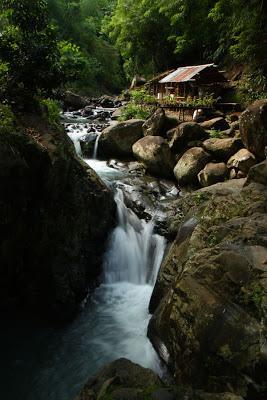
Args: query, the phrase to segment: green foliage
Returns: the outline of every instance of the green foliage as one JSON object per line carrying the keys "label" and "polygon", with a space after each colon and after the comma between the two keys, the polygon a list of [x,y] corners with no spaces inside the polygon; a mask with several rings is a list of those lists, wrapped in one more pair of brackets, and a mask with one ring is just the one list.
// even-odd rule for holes
{"label": "green foliage", "polygon": [[51,94],[53,89],[58,86],[61,80],[61,75],[59,61],[59,55],[54,28],[49,22],[47,3],[43,0],[3,0],[0,8],[2,29],[1,31],[0,54],[0,83],[1,97],[17,103],[24,106],[31,102],[37,93]]}
{"label": "green foliage", "polygon": [[58,126],[60,123],[60,106],[58,102],[52,99],[44,99],[40,101],[40,103],[45,109],[45,113],[51,126]]}
{"label": "green foliage", "polygon": [[0,129],[0,133],[3,134],[7,133],[13,130],[15,125],[15,120],[14,115],[11,109],[8,105],[0,104],[0,122],[1,120]]}
{"label": "green foliage", "polygon": [[189,65],[210,62],[246,64],[252,71],[260,70],[260,76],[266,76],[266,40],[267,34],[266,15],[267,3],[262,0],[163,0],[152,1],[148,0],[137,1],[131,0],[117,0],[112,14],[107,16],[104,25],[103,30],[112,40],[121,53],[124,59],[124,66],[127,76],[131,77],[135,74],[143,74],[148,76],[158,71],[166,70],[179,65]]}
{"label": "green foliage", "polygon": [[210,139],[211,138],[224,138],[225,136],[223,132],[219,130],[213,129],[212,128],[209,132]]}
{"label": "green foliage", "polygon": [[136,119],[148,119],[152,112],[151,107],[139,104],[135,104],[130,102],[124,108],[121,116],[118,121],[123,121],[128,120],[133,118]]}
{"label": "green foliage", "polygon": [[130,101],[123,109],[121,117],[118,119],[121,121],[127,120],[132,118],[143,119],[148,119],[155,109],[157,102],[154,96],[149,95],[145,89],[140,89],[138,90],[134,90],[130,92]]}
{"label": "green foliage", "polygon": [[154,96],[152,96],[144,89],[141,89],[137,90],[132,90],[130,93],[130,95],[131,101],[135,103],[136,104],[149,104],[154,105],[158,102],[157,101]]}
{"label": "green foliage", "polygon": [[242,80],[239,83],[237,89],[237,94],[240,102],[246,106],[255,101],[261,99],[267,99],[267,78],[262,75],[260,71],[258,71],[258,74],[248,74],[244,75]]}
{"label": "green foliage", "polygon": [[101,32],[101,27],[102,21],[105,15],[110,12],[110,7],[113,1],[109,0],[69,0],[65,1],[59,0],[48,0],[50,11],[54,21],[58,28],[58,34],[60,39],[59,48],[61,56],[61,61],[63,70],[67,77],[67,86],[71,89],[87,95],[103,92],[118,92],[122,89],[124,82],[120,57],[118,51],[108,42],[107,38]]}

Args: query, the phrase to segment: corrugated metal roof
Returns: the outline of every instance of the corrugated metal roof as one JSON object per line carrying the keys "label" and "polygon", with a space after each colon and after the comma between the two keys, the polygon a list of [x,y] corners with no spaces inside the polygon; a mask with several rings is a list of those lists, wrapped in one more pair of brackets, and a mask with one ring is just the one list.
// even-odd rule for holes
{"label": "corrugated metal roof", "polygon": [[181,67],[176,70],[158,82],[161,83],[182,82],[185,82],[190,80],[196,75],[203,70],[209,67],[214,66],[213,62],[212,64],[209,64],[194,66]]}

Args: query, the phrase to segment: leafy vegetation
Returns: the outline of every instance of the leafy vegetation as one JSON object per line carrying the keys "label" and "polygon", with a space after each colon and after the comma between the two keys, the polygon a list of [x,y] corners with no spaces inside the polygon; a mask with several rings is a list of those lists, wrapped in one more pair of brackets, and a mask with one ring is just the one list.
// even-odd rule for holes
{"label": "leafy vegetation", "polygon": [[210,138],[224,138],[225,136],[224,132],[223,132],[219,130],[217,130],[213,128],[213,129],[210,130],[209,133]]}
{"label": "leafy vegetation", "polygon": [[213,61],[220,63],[244,65],[253,73],[254,79],[258,80],[260,91],[266,84],[266,48],[267,26],[266,28],[267,3],[263,1],[244,0],[171,0],[167,2],[163,0],[151,1],[118,0],[111,16],[106,17],[106,22],[103,29],[110,37],[123,56],[125,70],[129,78],[135,74],[151,75],[156,72],[166,70],[179,65],[189,65]]}
{"label": "leafy vegetation", "polygon": [[114,1],[108,0],[48,0],[49,7],[51,16],[55,25],[57,26],[62,68],[67,78],[67,87],[83,94],[97,94],[105,92],[118,92],[124,87],[124,79],[120,56],[117,50],[109,43],[108,39],[101,31],[102,21],[105,15],[109,14]]}
{"label": "leafy vegetation", "polygon": [[157,103],[155,97],[148,94],[146,90],[141,89],[139,90],[135,90],[131,91],[130,96],[130,101],[123,109],[121,117],[118,120],[123,121],[133,118],[140,119],[145,119],[149,118],[151,114],[155,111],[155,107]]}
{"label": "leafy vegetation", "polygon": [[42,99],[40,103],[44,108],[45,113],[48,119],[49,124],[52,126],[58,126],[60,123],[60,106],[58,102],[52,99]]}
{"label": "leafy vegetation", "polygon": [[14,101],[24,107],[31,103],[35,95],[40,94],[50,94],[55,87],[58,86],[61,80],[61,74],[59,60],[59,54],[53,26],[49,23],[47,3],[43,0],[31,0],[25,1],[7,0],[3,0],[1,4],[0,13],[1,32],[0,51],[0,97],[10,101]]}

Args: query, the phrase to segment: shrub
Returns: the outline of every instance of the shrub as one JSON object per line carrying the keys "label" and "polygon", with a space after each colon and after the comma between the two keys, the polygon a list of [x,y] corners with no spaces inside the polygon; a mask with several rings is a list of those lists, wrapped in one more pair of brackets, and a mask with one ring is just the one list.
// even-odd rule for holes
{"label": "shrub", "polygon": [[58,126],[60,123],[60,107],[58,102],[49,98],[50,99],[44,99],[40,101],[41,106],[43,106],[44,107],[46,116],[50,125],[53,126]]}
{"label": "shrub", "polygon": [[12,112],[10,107],[8,105],[0,104],[0,122],[1,120],[0,127],[0,133],[7,133],[13,130],[15,125],[15,120],[13,112]]}

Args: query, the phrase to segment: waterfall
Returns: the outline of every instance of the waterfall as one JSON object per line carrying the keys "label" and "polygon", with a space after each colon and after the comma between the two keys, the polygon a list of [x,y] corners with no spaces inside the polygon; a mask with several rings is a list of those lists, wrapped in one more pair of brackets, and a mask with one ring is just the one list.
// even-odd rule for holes
{"label": "waterfall", "polygon": [[97,158],[98,147],[99,141],[101,134],[99,133],[96,139],[94,147],[93,155],[93,159],[96,160]]}
{"label": "waterfall", "polygon": [[104,268],[104,279],[106,283],[127,282],[139,285],[153,285],[155,281],[160,264],[163,257],[165,242],[164,238],[153,233],[154,225],[152,221],[147,222],[138,218],[132,211],[125,206],[124,201],[123,193],[121,189],[117,189],[114,197],[117,205],[118,223],[111,236],[108,250],[105,257]]}

